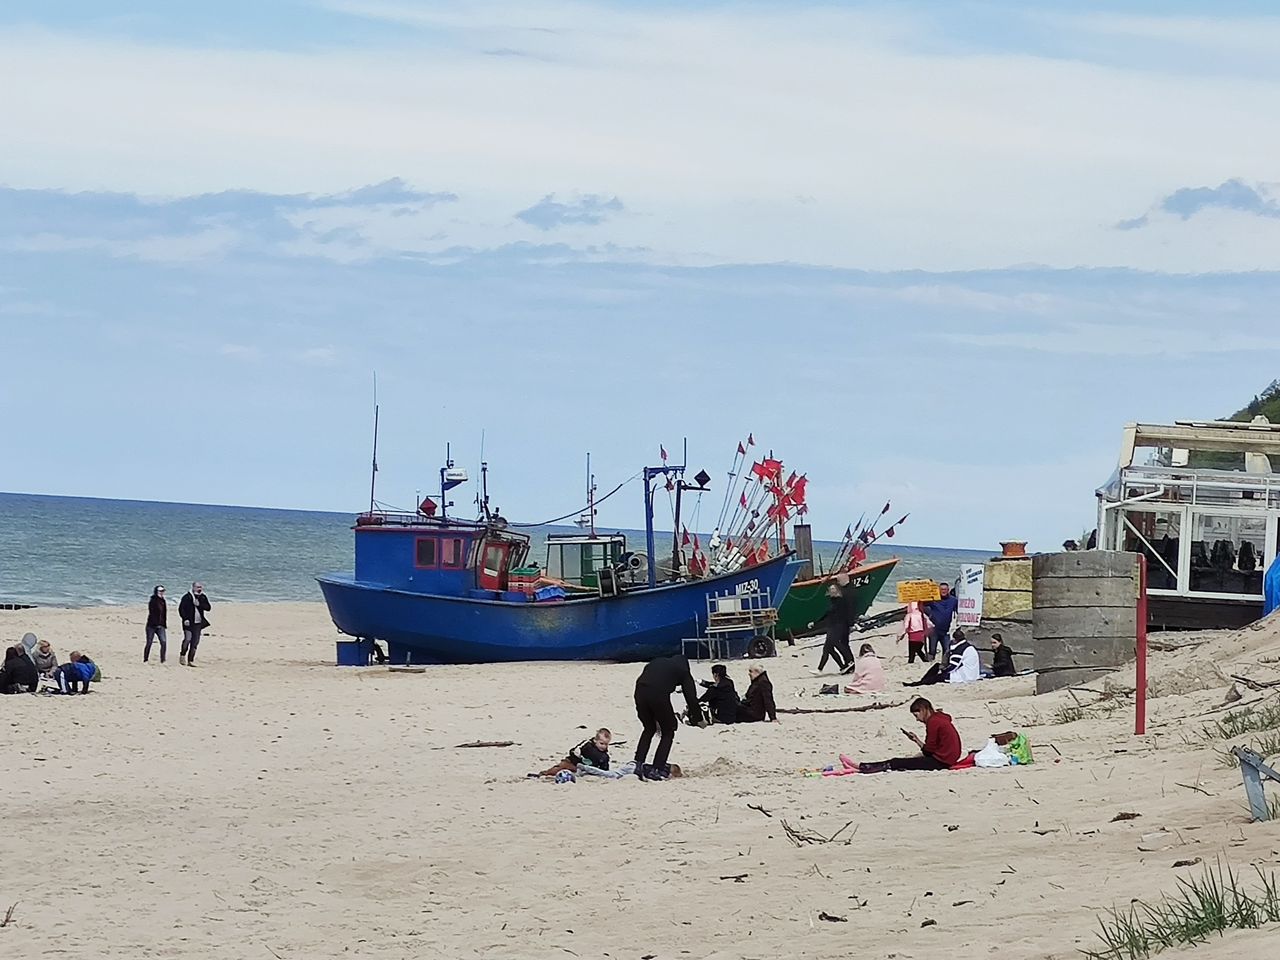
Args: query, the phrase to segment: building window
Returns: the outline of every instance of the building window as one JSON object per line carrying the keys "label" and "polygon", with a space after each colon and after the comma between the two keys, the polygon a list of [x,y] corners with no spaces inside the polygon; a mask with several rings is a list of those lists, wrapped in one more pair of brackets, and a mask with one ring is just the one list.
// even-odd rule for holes
{"label": "building window", "polygon": [[1195,511],[1193,515],[1190,563],[1190,591],[1261,596],[1265,562],[1266,516],[1238,516]]}
{"label": "building window", "polygon": [[1128,509],[1123,512],[1123,532],[1122,550],[1142,554],[1147,558],[1148,586],[1152,589],[1173,591],[1178,589],[1178,573],[1180,568],[1181,512],[1147,511]]}
{"label": "building window", "polygon": [[437,540],[433,537],[417,538],[416,547],[415,565],[419,568],[431,568],[437,566]]}

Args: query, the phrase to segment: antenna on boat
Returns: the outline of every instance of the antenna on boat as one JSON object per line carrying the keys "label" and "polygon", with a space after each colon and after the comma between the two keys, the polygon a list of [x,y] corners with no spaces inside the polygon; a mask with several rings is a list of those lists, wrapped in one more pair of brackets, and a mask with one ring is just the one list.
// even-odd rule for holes
{"label": "antenna on boat", "polygon": [[590,536],[596,537],[595,518],[596,513],[595,506],[595,497],[596,487],[591,469],[590,460],[590,453],[588,450],[587,457],[588,509],[588,513],[590,525]]}
{"label": "antenna on boat", "polygon": [[478,508],[478,515],[488,522],[491,518],[487,488],[487,462],[484,457],[485,432],[482,428],[480,447],[480,473],[482,480],[482,487],[477,492],[475,500]]}
{"label": "antenna on boat", "polygon": [[377,459],[377,449],[379,418],[379,406],[377,400],[377,393],[376,370],[373,374],[373,393],[375,418],[374,418],[372,464],[371,473],[370,505],[369,512],[373,513],[375,506],[376,474],[378,470]]}

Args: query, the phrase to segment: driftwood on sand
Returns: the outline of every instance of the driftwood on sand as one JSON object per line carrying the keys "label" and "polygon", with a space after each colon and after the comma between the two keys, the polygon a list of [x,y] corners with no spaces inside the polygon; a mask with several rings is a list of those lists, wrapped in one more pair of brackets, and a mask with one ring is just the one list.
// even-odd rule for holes
{"label": "driftwood on sand", "polygon": [[778,708],[777,713],[794,715],[805,714],[822,714],[853,713],[895,708],[903,705],[906,701],[892,703],[875,702],[855,707],[821,708]]}

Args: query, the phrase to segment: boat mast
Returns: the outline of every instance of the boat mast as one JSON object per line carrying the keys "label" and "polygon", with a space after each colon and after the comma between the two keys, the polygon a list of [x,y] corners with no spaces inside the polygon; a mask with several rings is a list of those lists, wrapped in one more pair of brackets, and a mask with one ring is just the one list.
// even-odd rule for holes
{"label": "boat mast", "polygon": [[596,535],[594,497],[596,486],[595,488],[594,478],[591,472],[590,453],[588,450],[586,459],[587,475],[588,511],[590,535],[594,538]]}
{"label": "boat mast", "polygon": [[374,379],[374,386],[375,416],[373,434],[373,443],[370,496],[370,514],[374,512],[375,504],[376,474],[378,470],[377,461],[377,448],[379,421],[379,408],[376,397],[376,373]]}
{"label": "boat mast", "polygon": [[440,509],[440,517],[443,522],[447,517],[447,508],[449,505],[447,498],[446,474],[448,470],[453,468],[454,464],[451,458],[451,446],[448,442],[446,445],[446,461],[445,466],[440,469],[441,500]]}

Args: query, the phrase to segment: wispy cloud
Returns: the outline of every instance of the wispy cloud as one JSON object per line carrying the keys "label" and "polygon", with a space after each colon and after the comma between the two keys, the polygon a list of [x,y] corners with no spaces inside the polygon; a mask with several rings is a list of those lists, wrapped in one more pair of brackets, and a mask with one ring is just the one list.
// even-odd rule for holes
{"label": "wispy cloud", "polygon": [[1116,228],[1122,230],[1136,229],[1150,225],[1154,214],[1163,213],[1175,216],[1185,221],[1204,211],[1216,209],[1234,211],[1260,217],[1280,219],[1280,203],[1272,197],[1270,189],[1264,184],[1251,185],[1238,178],[1232,178],[1215,187],[1187,187],[1179,189],[1161,199],[1151,211],[1133,219],[1123,220],[1116,224]]}
{"label": "wispy cloud", "polygon": [[548,231],[563,226],[578,225],[593,226],[601,224],[615,214],[623,211],[624,206],[617,196],[607,198],[596,194],[583,195],[568,201],[559,201],[554,194],[547,194],[538,203],[514,214],[518,220],[544,231]]}
{"label": "wispy cloud", "polygon": [[198,259],[239,250],[314,253],[328,246],[323,255],[341,256],[337,248],[349,251],[370,244],[360,227],[371,219],[418,215],[458,199],[454,193],[420,191],[401,179],[396,178],[343,192],[315,194],[281,194],[247,190],[231,190],[187,196],[152,197],[122,192],[0,188],[0,249],[36,251],[104,249],[117,255],[164,261]]}

